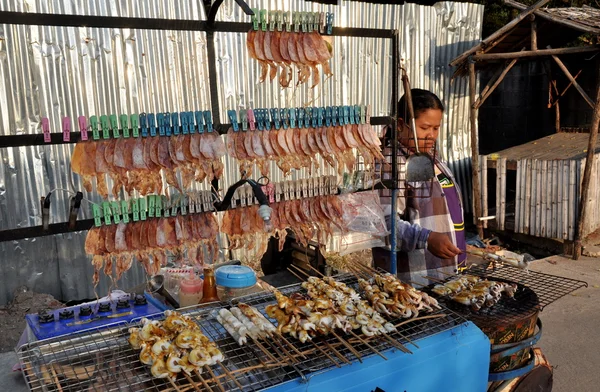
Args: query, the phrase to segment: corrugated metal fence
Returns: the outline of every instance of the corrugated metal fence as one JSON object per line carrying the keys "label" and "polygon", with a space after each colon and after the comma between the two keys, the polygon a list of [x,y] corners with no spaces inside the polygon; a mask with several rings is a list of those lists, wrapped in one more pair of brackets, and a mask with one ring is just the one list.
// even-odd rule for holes
{"label": "corrugated metal fence", "polygon": [[[186,32],[0,25],[0,134],[38,133],[41,117],[48,117],[55,132],[63,116],[75,117],[105,114],[210,109],[205,34],[201,32]],[[475,4],[442,2],[428,8],[411,4],[403,6],[345,3],[340,7],[285,1],[249,1],[252,7],[335,12],[336,26],[383,28],[398,28],[401,32],[401,55],[406,61],[413,86],[432,90],[438,94],[447,107],[440,139],[440,154],[448,161],[462,187],[466,209],[470,209],[470,142],[468,128],[467,80],[449,81],[453,71],[446,64],[481,38],[483,7]],[[228,108],[316,105],[371,104],[374,116],[389,114],[391,58],[389,43],[378,39],[335,38],[334,45],[333,77],[312,90],[307,87],[283,90],[274,84],[257,85],[257,63],[249,61],[244,44],[245,34],[222,33],[217,35],[216,49],[221,88],[219,92],[223,119]],[[15,288],[22,285],[68,300],[94,296],[91,284],[92,268],[83,250],[85,232],[0,243],[0,305],[9,301]],[[0,230],[40,224],[39,197],[54,189],[82,189],[79,179],[70,172],[71,145],[11,148],[0,150],[3,165],[0,171]],[[49,1],[1,0],[0,10],[182,19],[204,19],[203,11],[197,0],[166,1]],[[67,215],[67,197],[56,194],[51,211],[51,221],[64,221]],[[244,20],[234,2],[227,0],[219,11],[218,20]],[[141,268],[131,268],[120,285],[127,288],[144,280]],[[228,178],[224,186],[238,179],[234,162],[226,162]],[[104,278],[99,285],[99,294],[106,294],[108,283]],[[93,193],[86,198],[97,201],[97,196]],[[297,172],[296,178],[309,174]],[[274,173],[272,181],[280,180]]]}

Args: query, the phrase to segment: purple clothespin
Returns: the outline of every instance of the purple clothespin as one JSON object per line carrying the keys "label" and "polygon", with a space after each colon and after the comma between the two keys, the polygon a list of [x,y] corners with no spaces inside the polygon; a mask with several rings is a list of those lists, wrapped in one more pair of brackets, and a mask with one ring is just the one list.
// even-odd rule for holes
{"label": "purple clothespin", "polygon": [[78,119],[79,127],[81,134],[81,140],[83,141],[87,141],[88,139],[87,125],[87,121],[85,116],[79,116]]}
{"label": "purple clothespin", "polygon": [[51,137],[49,127],[49,121],[47,117],[43,117],[41,121],[44,138],[44,142],[46,143],[50,143],[51,141]]}
{"label": "purple clothespin", "polygon": [[62,120],[63,137],[63,141],[68,142],[70,141],[71,123],[71,121],[69,117],[63,117]]}

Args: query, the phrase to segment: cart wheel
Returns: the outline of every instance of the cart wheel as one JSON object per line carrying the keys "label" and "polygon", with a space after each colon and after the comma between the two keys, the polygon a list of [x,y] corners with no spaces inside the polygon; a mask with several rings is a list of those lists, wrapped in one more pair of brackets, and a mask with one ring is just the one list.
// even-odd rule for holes
{"label": "cart wheel", "polygon": [[513,391],[516,392],[527,392],[531,391],[546,392],[551,392],[553,384],[553,373],[550,367],[543,366],[539,366],[534,368],[531,372],[524,376]]}

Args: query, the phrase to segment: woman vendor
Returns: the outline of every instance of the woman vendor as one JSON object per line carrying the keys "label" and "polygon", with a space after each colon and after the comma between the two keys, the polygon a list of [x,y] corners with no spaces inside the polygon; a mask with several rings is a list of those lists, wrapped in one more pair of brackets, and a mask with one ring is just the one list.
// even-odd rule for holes
{"label": "woman vendor", "polygon": [[[403,280],[426,284],[432,283],[422,276],[430,276],[442,279],[448,277],[441,272],[453,275],[466,260],[466,247],[462,203],[459,189],[450,170],[445,164],[438,160],[437,155],[434,164],[435,176],[432,186],[411,187],[402,185],[397,198],[398,207],[397,226],[397,263],[398,277]],[[438,136],[444,109],[443,105],[437,96],[429,91],[418,89],[411,89],[419,151],[433,154]],[[399,139],[398,162],[400,176],[404,171],[399,168],[405,166],[407,157],[414,152],[415,143],[410,126],[411,119],[406,110],[406,94],[398,102],[398,112],[402,118],[398,119],[398,135]],[[388,162],[377,165],[384,179],[391,179],[391,127],[385,131],[384,144],[384,154]],[[390,252],[384,248],[375,248],[373,251],[374,265],[389,270]],[[381,202],[385,212],[388,229],[391,225],[391,190],[380,190]]]}

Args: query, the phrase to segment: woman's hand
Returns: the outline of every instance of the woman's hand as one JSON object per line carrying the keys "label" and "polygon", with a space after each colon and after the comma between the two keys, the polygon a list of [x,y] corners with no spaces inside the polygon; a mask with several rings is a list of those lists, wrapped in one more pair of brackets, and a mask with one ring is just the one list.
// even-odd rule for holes
{"label": "woman's hand", "polygon": [[432,231],[429,235],[427,242],[427,249],[434,255],[440,258],[445,259],[450,259],[460,254],[461,250],[454,245],[451,240],[446,234],[434,232]]}

